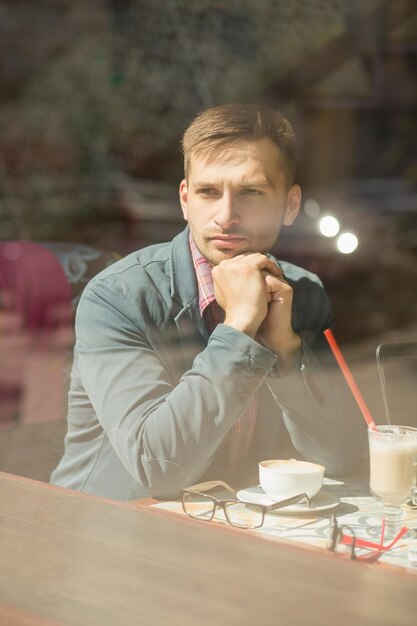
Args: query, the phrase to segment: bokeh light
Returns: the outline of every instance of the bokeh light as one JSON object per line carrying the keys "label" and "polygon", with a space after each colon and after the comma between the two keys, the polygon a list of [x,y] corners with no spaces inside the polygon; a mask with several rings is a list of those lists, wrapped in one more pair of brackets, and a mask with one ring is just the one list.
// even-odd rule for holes
{"label": "bokeh light", "polygon": [[304,211],[310,218],[314,219],[318,218],[321,212],[321,208],[319,203],[314,199],[313,198],[309,198],[307,199],[306,199],[303,206],[304,210]]}
{"label": "bokeh light", "polygon": [[322,217],[319,223],[319,229],[322,235],[328,237],[334,237],[338,233],[340,229],[340,225],[338,220],[334,217],[330,215]]}
{"label": "bokeh light", "polygon": [[337,240],[337,247],[339,251],[344,254],[349,254],[355,251],[358,246],[359,242],[357,236],[349,232],[347,232],[340,235]]}

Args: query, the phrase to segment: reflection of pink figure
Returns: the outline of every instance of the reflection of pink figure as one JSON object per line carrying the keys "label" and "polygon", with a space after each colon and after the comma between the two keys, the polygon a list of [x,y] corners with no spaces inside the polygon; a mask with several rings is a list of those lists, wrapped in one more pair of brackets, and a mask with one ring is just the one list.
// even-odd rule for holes
{"label": "reflection of pink figure", "polygon": [[54,255],[39,244],[21,241],[17,242],[0,242],[0,428],[11,424],[17,419],[27,422],[40,422],[58,419],[62,414],[65,397],[65,379],[64,370],[69,348],[72,344],[72,312],[70,287],[62,267]]}

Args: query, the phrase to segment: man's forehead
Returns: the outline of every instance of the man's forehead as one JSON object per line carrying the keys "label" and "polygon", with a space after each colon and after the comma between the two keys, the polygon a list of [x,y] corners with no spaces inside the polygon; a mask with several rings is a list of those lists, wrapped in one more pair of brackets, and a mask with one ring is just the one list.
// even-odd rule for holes
{"label": "man's forehead", "polygon": [[189,174],[194,182],[212,182],[217,178],[221,179],[227,171],[223,168],[229,168],[228,175],[239,177],[242,182],[258,183],[262,185],[270,184],[271,179],[284,174],[278,147],[269,140],[257,140],[259,141],[245,142],[241,141],[226,145],[208,153],[198,152],[190,157],[188,176]]}
{"label": "man's forehead", "polygon": [[229,141],[212,146],[205,147],[204,145],[191,154],[190,161],[203,161],[207,163],[214,163],[227,161],[234,162],[240,162],[252,156],[267,152],[271,157],[272,153],[277,159],[281,155],[278,147],[270,138],[263,138],[250,140],[240,139],[233,141]]}
{"label": "man's forehead", "polygon": [[[255,171],[255,172],[242,175],[238,172],[234,174],[229,172],[226,178],[232,182],[235,182],[241,186],[248,186],[260,188],[265,188],[273,186],[273,181],[267,176]],[[207,187],[213,185],[219,185],[223,184],[225,177],[223,172],[215,172],[210,169],[199,172],[196,172],[195,176],[191,177],[191,184],[194,188]]]}
{"label": "man's forehead", "polygon": [[198,154],[191,156],[190,164],[192,168],[200,170],[204,169],[207,170],[214,169],[220,165],[237,166],[247,161],[249,157],[248,153],[241,150],[235,150],[228,148],[229,149],[215,151],[208,154]]}

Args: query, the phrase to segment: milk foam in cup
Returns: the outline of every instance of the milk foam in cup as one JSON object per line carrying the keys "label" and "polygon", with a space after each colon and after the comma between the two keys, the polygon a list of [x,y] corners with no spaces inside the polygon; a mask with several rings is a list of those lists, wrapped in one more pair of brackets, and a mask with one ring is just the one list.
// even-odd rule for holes
{"label": "milk foam in cup", "polygon": [[301,493],[306,493],[311,499],[320,491],[324,477],[325,467],[321,465],[304,461],[300,461],[293,459],[287,460],[267,460],[259,463],[259,476],[260,484],[265,493],[273,499],[278,501],[289,498]]}
{"label": "milk foam in cup", "polygon": [[370,457],[370,487],[373,494],[384,502],[396,505],[404,503],[410,495],[410,490],[416,482],[417,436],[417,429],[398,426],[378,426],[376,431],[369,433]]}

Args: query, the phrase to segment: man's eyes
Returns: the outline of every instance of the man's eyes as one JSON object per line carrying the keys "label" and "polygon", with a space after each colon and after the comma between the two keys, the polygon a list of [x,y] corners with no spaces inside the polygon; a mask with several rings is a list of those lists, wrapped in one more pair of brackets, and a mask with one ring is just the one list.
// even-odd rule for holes
{"label": "man's eyes", "polygon": [[197,194],[204,195],[214,195],[218,192],[217,191],[215,188],[211,188],[207,187],[205,188],[201,188],[197,189]]}
{"label": "man's eyes", "polygon": [[263,192],[257,189],[251,188],[245,188],[240,192],[244,195],[255,196],[262,196],[263,194]]}
{"label": "man's eyes", "polygon": [[[220,192],[218,189],[209,187],[205,187],[201,188],[198,188],[196,192],[198,195],[207,196],[214,196],[219,194]],[[263,196],[264,192],[258,189],[252,188],[242,188],[239,192],[240,195],[247,196]]]}

